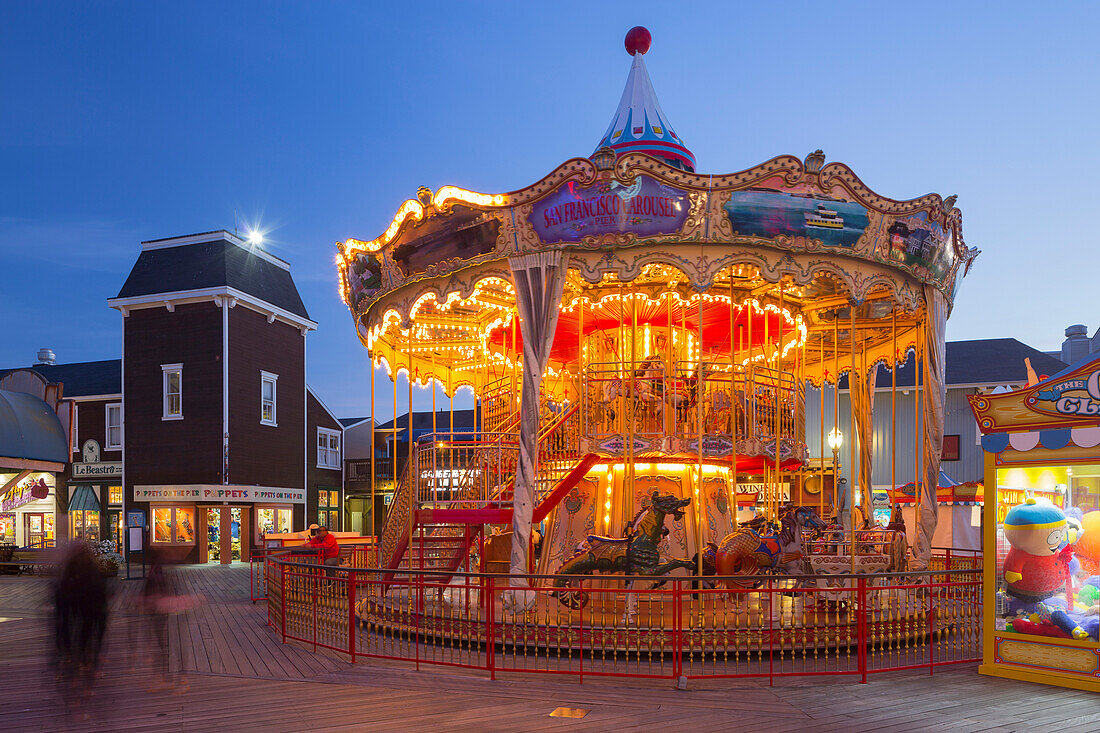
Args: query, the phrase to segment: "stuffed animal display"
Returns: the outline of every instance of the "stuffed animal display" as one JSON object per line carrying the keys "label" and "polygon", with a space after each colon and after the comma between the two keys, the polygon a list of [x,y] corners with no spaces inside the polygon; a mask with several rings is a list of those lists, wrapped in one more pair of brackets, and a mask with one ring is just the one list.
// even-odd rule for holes
{"label": "stuffed animal display", "polygon": [[1100,511],[1092,511],[1083,515],[1081,520],[1081,535],[1074,547],[1075,555],[1080,564],[1080,572],[1087,576],[1100,575]]}
{"label": "stuffed animal display", "polygon": [[1072,550],[1070,546],[1077,538],[1067,535],[1066,517],[1061,509],[1048,502],[1038,502],[1030,496],[1025,503],[1009,508],[1004,521],[1004,534],[1011,547],[1003,563],[1004,578],[1008,595],[1025,601],[1038,602],[1050,597],[1064,587]]}
{"label": "stuffed animal display", "polygon": [[1100,568],[1100,548],[1100,512],[1076,513],[1070,521],[1062,510],[1050,503],[1029,498],[1026,502],[1011,508],[1005,517],[1004,532],[1011,547],[1003,563],[1007,612],[1016,615],[1006,625],[1007,630],[1034,635],[1081,640],[1100,640],[1100,576],[1094,568]]}

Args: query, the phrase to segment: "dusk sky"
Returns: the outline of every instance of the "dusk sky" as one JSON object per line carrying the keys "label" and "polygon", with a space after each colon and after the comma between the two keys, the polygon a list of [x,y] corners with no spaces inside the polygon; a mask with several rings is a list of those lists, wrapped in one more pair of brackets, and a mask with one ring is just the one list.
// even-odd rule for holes
{"label": "dusk sky", "polygon": [[[116,295],[145,240],[219,229],[261,227],[269,250],[286,260],[318,330],[308,337],[308,382],[339,416],[369,414],[368,360],[338,294],[333,260],[336,240],[377,237],[419,185],[453,184],[492,194],[532,184],[566,159],[590,154],[616,108],[630,65],[622,38],[631,25],[647,25],[654,38],[646,62],[662,107],[705,173],[734,173],[786,152],[801,158],[815,148],[850,166],[872,189],[891,198],[958,194],[967,244],[983,250],[961,290],[948,326],[948,339],[1013,337],[1042,350],[1057,348],[1069,323],[1100,327],[1095,280],[1100,207],[1092,177],[1100,166],[1097,119],[1100,108],[1100,5],[1093,3],[520,3],[2,3],[0,13],[0,248],[7,291],[0,301],[0,368],[28,365],[39,347],[53,347],[61,363],[120,357],[121,316],[105,304]],[[394,406],[382,388],[378,416],[388,420]]]}

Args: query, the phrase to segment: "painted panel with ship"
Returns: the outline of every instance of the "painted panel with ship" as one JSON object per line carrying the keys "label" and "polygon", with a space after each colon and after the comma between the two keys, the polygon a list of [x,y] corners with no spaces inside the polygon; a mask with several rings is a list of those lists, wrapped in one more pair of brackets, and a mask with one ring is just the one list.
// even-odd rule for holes
{"label": "painted panel with ship", "polygon": [[869,223],[868,210],[859,204],[813,193],[787,193],[771,189],[754,188],[732,193],[730,200],[724,206],[734,234],[773,238],[778,236],[801,237],[818,240],[825,246],[851,248],[859,241]]}

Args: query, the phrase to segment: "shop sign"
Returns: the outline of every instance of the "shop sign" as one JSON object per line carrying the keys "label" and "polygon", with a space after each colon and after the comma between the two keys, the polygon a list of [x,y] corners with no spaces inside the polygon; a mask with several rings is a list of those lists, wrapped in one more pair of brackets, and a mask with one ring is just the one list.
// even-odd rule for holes
{"label": "shop sign", "polygon": [[543,243],[572,242],[591,236],[610,234],[633,234],[640,237],[677,233],[686,221],[690,208],[688,192],[661,183],[651,178],[640,176],[627,186],[615,180],[601,180],[586,188],[571,180],[541,201],[534,205],[529,220]]}
{"label": "shop sign", "polygon": [[102,462],[98,463],[72,463],[72,478],[120,478],[122,475],[122,462]]}
{"label": "shop sign", "polygon": [[252,487],[227,485],[198,485],[194,486],[134,486],[134,501],[152,501],[244,501],[258,503],[305,503],[305,490],[290,488]]}
{"label": "shop sign", "polygon": [[50,487],[43,476],[30,476],[7,491],[0,502],[0,511],[8,512],[34,501],[47,498],[49,495]]}
{"label": "shop sign", "polygon": [[[759,498],[768,497],[766,499],[775,500],[774,495],[769,495],[768,491],[774,491],[775,485],[758,482],[738,482],[737,487],[738,494],[747,493],[756,493]],[[779,495],[778,500],[782,502],[789,502],[791,494],[791,483],[783,483],[779,485]]]}
{"label": "shop sign", "polygon": [[122,462],[101,462],[101,446],[97,440],[91,439],[84,442],[81,450],[83,462],[72,463],[72,478],[120,478],[122,474]]}
{"label": "shop sign", "polygon": [[1030,408],[1043,414],[1061,416],[1082,416],[1087,417],[1100,416],[1100,368],[1087,375],[1075,375],[1050,385],[1028,397],[1027,403]]}

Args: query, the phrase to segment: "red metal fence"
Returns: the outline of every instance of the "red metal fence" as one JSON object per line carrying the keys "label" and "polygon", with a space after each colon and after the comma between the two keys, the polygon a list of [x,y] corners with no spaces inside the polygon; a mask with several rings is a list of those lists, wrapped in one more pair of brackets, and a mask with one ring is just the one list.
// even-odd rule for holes
{"label": "red metal fence", "polygon": [[[320,550],[302,545],[293,547],[258,548],[251,550],[249,562],[250,568],[250,598],[253,603],[266,600],[268,591],[266,582],[265,563],[269,560],[277,558],[286,561],[294,561],[310,564],[318,564],[321,556]],[[345,556],[345,565],[349,567],[365,567],[375,560],[374,553],[376,545],[371,537],[367,542],[346,543],[340,544],[341,555]]]}
{"label": "red metal fence", "polygon": [[440,665],[485,670],[491,677],[504,672],[669,679],[768,678],[847,675],[865,681],[870,674],[892,670],[927,669],[975,661],[980,657],[981,573],[978,554],[941,555],[929,571],[876,576],[758,576],[756,588],[726,589],[719,578],[706,578],[709,587],[699,587],[693,578],[635,578],[629,586],[622,576],[572,576],[565,591],[552,585],[565,576],[527,576],[532,587],[517,595],[510,592],[508,576],[460,573],[445,577],[430,572],[400,571],[388,580],[374,569],[328,568],[271,557],[265,564],[269,623],[281,637],[348,654],[352,661],[362,657],[409,661],[416,665]]}

